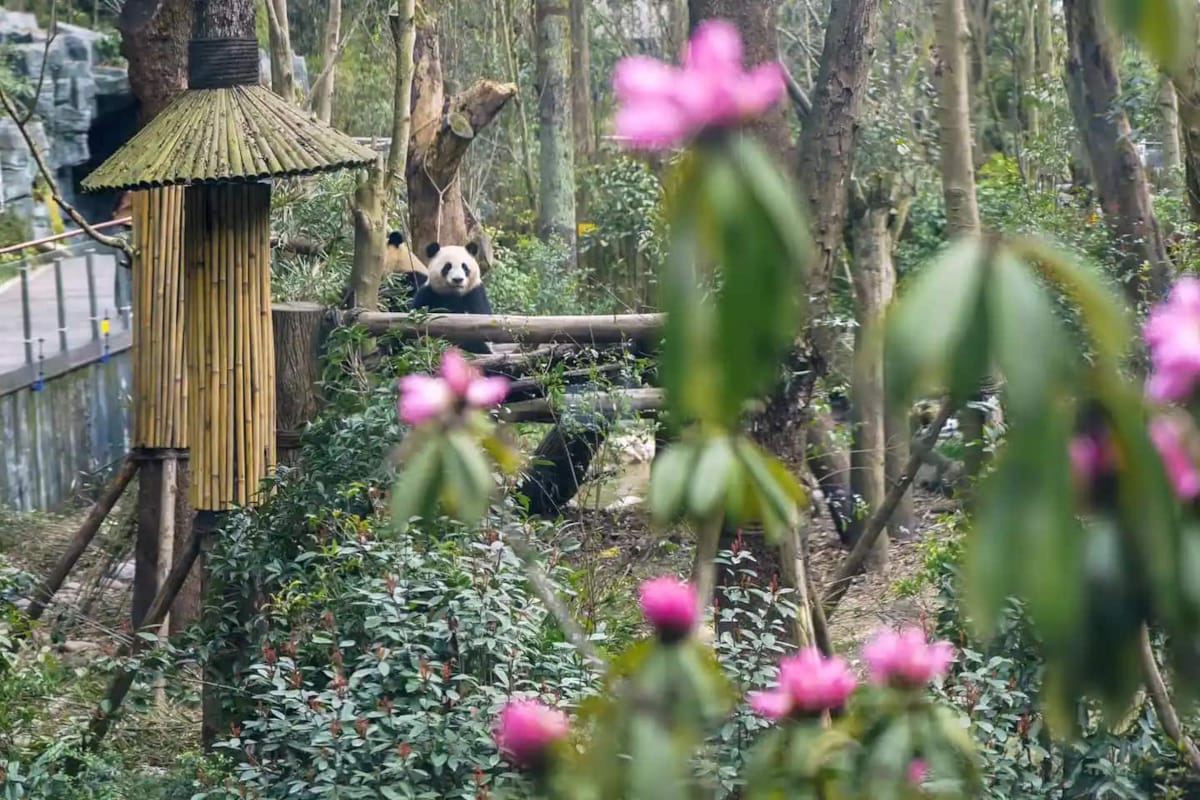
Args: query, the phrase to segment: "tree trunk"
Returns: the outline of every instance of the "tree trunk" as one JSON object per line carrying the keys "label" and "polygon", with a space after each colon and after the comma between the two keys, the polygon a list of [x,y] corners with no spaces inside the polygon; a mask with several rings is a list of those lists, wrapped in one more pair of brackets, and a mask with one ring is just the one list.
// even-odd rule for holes
{"label": "tree trunk", "polygon": [[[537,217],[537,206],[538,200],[534,164],[531,148],[528,116],[520,91],[513,94],[513,101],[516,112],[517,136],[521,157],[521,173],[527,196],[528,204],[533,216]],[[500,31],[507,69],[507,78],[514,85],[519,85],[520,72],[513,31],[513,22],[514,14],[511,5],[512,0],[495,0],[500,21]]]}
{"label": "tree trunk", "polygon": [[356,307],[374,311],[379,308],[379,292],[383,277],[383,262],[386,219],[386,203],[407,167],[412,119],[413,60],[416,34],[415,0],[401,0],[400,13],[389,16],[395,62],[392,115],[392,141],[387,158],[386,171],[381,158],[361,176],[354,194],[353,217],[355,237],[354,257],[350,278],[351,303]]}
{"label": "tree trunk", "polygon": [[[972,156],[973,152],[967,58],[968,30],[963,0],[935,0],[934,21],[937,52],[934,74],[938,92],[938,113],[941,173],[948,232],[952,239],[980,234],[980,221]],[[984,459],[984,413],[976,404],[984,399],[982,393],[974,398],[975,403],[965,405],[959,412],[959,424],[965,446],[964,464],[966,474],[973,477],[981,472]]]}
{"label": "tree trunk", "polygon": [[[887,417],[884,390],[883,342],[879,326],[895,291],[895,270],[891,258],[892,240],[889,224],[894,207],[893,192],[894,180],[889,176],[874,176],[871,185],[854,202],[851,216],[853,277],[856,319],[855,340],[856,365],[852,393],[854,444],[851,451],[851,484],[853,496],[865,506],[866,514],[856,507],[855,518],[866,517],[878,509],[887,491],[886,455],[887,451]],[[888,537],[884,533],[876,541],[870,560],[872,567],[881,567],[887,561]]]}
{"label": "tree trunk", "polygon": [[935,0],[935,29],[937,52],[935,71],[938,93],[937,110],[940,134],[941,169],[948,233],[953,238],[979,234],[980,224],[972,157],[971,119],[966,52],[968,33],[963,0]]}
{"label": "tree trunk", "polygon": [[[807,331],[783,369],[792,373],[784,387],[769,400],[766,410],[751,422],[756,437],[775,452],[797,463],[805,454],[803,424],[811,378],[823,373],[834,350],[835,331],[828,324],[830,286],[843,242],[850,179],[859,124],[873,52],[878,0],[847,0],[833,4],[825,38],[817,81],[799,146],[797,170],[805,191],[809,221],[817,252],[805,291],[810,297]],[[770,123],[769,132],[781,127],[786,132],[786,118],[776,122],[773,116],[759,126]],[[774,47],[773,12],[769,40]],[[769,55],[760,52],[761,61],[776,57],[773,52]],[[727,4],[736,7],[744,4],[730,0]],[[774,133],[763,134],[769,143]],[[777,144],[776,152],[787,149]]]}
{"label": "tree trunk", "polygon": [[574,152],[579,161],[585,164],[589,163],[595,150],[596,134],[591,85],[591,70],[589,0],[569,0],[570,4],[572,122],[574,133]]}
{"label": "tree trunk", "polygon": [[[886,485],[890,488],[899,482],[910,459],[912,437],[914,436],[907,409],[901,408],[887,411],[885,436],[887,445],[885,459]],[[902,495],[888,523],[888,533],[893,540],[910,539],[916,530],[915,510],[912,491],[908,490]]]}
{"label": "tree trunk", "polygon": [[1180,139],[1180,122],[1175,88],[1171,80],[1164,76],[1160,80],[1157,98],[1157,104],[1160,116],[1163,162],[1163,169],[1168,173],[1168,185],[1173,185],[1183,163]]}
{"label": "tree trunk", "polygon": [[140,103],[140,124],[144,126],[169,104],[187,86],[187,49],[193,23],[193,0],[126,0],[120,15],[121,52],[128,62],[128,77],[131,90]]}
{"label": "tree trunk", "polygon": [[[125,0],[119,21],[122,54],[127,58],[130,87],[140,103],[139,122],[143,127],[187,87],[187,53],[194,22],[194,0]],[[135,577],[131,616],[136,629],[159,586],[159,566],[162,484],[162,461],[153,457],[142,462],[139,471],[135,545]],[[188,501],[188,461],[176,452],[176,490],[174,508],[174,530],[177,543],[189,537],[193,512]],[[201,601],[200,574],[196,567],[185,584],[171,618],[171,631],[181,630],[197,618]],[[176,253],[183,251],[183,229],[179,225],[173,232]],[[153,328],[155,320],[142,320],[142,324]]]}
{"label": "tree trunk", "polygon": [[[460,163],[474,137],[491,123],[517,91],[517,86],[483,78],[446,102],[437,34],[433,24],[422,21],[417,28],[411,141],[407,167],[408,209],[413,250],[420,256],[430,242],[460,244],[483,235],[477,222],[468,218],[458,177]],[[481,265],[486,266],[487,247]]]}
{"label": "tree trunk", "polygon": [[1021,43],[1016,55],[1017,85],[1023,129],[1028,136],[1034,137],[1038,136],[1040,125],[1040,114],[1034,89],[1041,84],[1037,74],[1037,0],[1022,0],[1020,7]]}
{"label": "tree trunk", "polygon": [[271,66],[271,85],[274,92],[290,102],[295,102],[295,82],[292,46],[291,48],[287,0],[266,0],[268,15],[269,51]]}
{"label": "tree trunk", "polygon": [[314,109],[319,119],[328,124],[332,121],[333,101],[336,79],[336,63],[341,35],[342,0],[329,0],[328,16],[324,35],[323,54],[323,77],[313,89],[314,95]]}
{"label": "tree trunk", "polygon": [[1119,44],[1104,25],[1096,0],[1064,0],[1068,39],[1067,84],[1070,103],[1077,127],[1084,143],[1095,186],[1104,216],[1121,256],[1122,277],[1128,298],[1135,305],[1162,297],[1169,285],[1172,271],[1160,228],[1154,212],[1145,172],[1133,144],[1130,123],[1120,106],[1121,86],[1117,69],[1116,48]]}
{"label": "tree trunk", "polygon": [[1041,81],[1046,82],[1055,71],[1054,60],[1053,26],[1051,0],[1034,0],[1035,6],[1036,68]]}
{"label": "tree trunk", "polygon": [[322,346],[325,333],[325,307],[316,303],[285,303],[272,306],[274,344],[276,363],[276,416],[278,432],[278,460],[281,465],[294,467],[299,465],[300,438],[306,425],[317,417],[324,402],[320,388]]}
{"label": "tree trunk", "polygon": [[570,61],[568,54],[571,39],[568,0],[537,0],[536,10],[537,30],[536,34],[537,80],[539,92],[539,173],[540,181],[537,232],[542,241],[559,241],[567,245],[570,264],[566,267],[573,270],[575,258],[575,189],[572,138],[571,98],[568,85]]}

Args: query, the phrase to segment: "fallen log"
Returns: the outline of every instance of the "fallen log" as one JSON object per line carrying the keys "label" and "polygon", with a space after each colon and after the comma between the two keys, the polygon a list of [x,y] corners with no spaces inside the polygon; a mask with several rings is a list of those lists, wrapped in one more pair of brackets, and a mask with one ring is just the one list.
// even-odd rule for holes
{"label": "fallen log", "polygon": [[426,335],[454,342],[481,339],[494,343],[563,343],[610,344],[655,338],[661,334],[665,319],[663,314],[571,316],[468,315],[464,314],[423,316],[405,313],[361,312],[349,311],[340,316],[344,325],[360,324],[374,335],[392,332],[410,336]]}
{"label": "fallen log", "polygon": [[502,422],[558,422],[565,411],[574,408],[591,413],[609,416],[624,413],[643,415],[658,410],[665,405],[665,392],[653,387],[571,395],[560,402],[553,403],[547,398],[524,400],[506,404],[499,408],[497,416]]}

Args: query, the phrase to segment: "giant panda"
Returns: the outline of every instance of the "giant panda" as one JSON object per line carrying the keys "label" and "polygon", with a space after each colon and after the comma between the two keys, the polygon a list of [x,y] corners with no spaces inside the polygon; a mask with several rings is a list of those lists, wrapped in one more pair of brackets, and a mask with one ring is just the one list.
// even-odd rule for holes
{"label": "giant panda", "polygon": [[381,289],[381,304],[387,311],[403,311],[408,309],[420,288],[427,282],[427,267],[412,252],[400,231],[392,231],[388,237],[383,257],[383,268],[384,284]]}
{"label": "giant panda", "polygon": [[[442,246],[437,242],[431,242],[426,248],[428,281],[416,292],[411,309],[456,314],[492,314],[492,308],[481,280],[480,269],[476,259],[478,245],[471,241],[465,246]],[[461,342],[462,349],[472,353],[483,354],[492,352],[490,345],[483,341]]]}

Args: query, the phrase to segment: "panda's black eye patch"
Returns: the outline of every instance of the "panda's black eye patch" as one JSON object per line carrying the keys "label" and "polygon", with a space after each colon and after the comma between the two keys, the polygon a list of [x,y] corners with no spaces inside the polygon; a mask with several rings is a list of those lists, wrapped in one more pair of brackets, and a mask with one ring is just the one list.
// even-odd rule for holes
{"label": "panda's black eye patch", "polygon": [[463,270],[465,275],[469,275],[470,273],[470,268],[468,264],[466,263],[462,263],[461,266]]}
{"label": "panda's black eye patch", "polygon": [[443,277],[448,276],[453,264],[448,263],[443,266],[441,270]]}

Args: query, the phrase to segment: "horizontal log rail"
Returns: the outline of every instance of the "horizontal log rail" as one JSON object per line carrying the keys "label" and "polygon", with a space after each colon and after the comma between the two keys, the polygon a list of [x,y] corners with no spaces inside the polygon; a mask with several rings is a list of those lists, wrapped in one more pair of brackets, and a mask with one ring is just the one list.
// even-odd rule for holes
{"label": "horizontal log rail", "polygon": [[557,403],[545,398],[518,401],[502,405],[497,412],[498,419],[508,423],[525,422],[556,422],[564,412],[572,409],[612,416],[621,413],[644,414],[661,409],[665,404],[665,392],[656,388],[640,388],[605,392],[596,392],[570,396]]}
{"label": "horizontal log rail", "polygon": [[610,344],[651,338],[660,335],[665,321],[665,314],[647,314],[572,316],[460,315],[417,315],[405,313],[370,312],[351,312],[341,315],[342,324],[360,324],[373,334],[392,332],[413,336],[424,335],[455,341],[480,339],[495,343],[524,343],[535,344],[571,342],[598,344]]}

